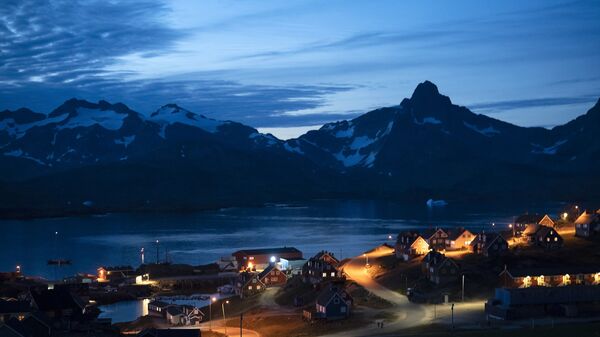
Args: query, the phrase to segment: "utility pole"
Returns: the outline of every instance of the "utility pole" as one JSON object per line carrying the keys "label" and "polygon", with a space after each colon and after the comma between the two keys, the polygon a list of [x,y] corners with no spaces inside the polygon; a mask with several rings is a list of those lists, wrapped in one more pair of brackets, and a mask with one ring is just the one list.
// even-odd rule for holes
{"label": "utility pole", "polygon": [[462,301],[464,304],[465,290],[465,276],[463,273],[462,278]]}
{"label": "utility pole", "polygon": [[452,324],[452,328],[454,331],[454,326],[455,328],[454,323],[454,303],[452,303],[451,308],[451,316]]}
{"label": "utility pole", "polygon": [[243,313],[240,313],[240,337],[242,337],[243,333]]}
{"label": "utility pole", "polygon": [[159,241],[157,238],[156,243],[156,264],[159,264]]}

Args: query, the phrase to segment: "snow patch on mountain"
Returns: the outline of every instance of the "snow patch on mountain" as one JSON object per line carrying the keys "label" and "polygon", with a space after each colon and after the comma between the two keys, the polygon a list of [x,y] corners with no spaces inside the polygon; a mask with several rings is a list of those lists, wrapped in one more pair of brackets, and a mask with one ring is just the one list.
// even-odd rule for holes
{"label": "snow patch on mountain", "polygon": [[547,147],[544,147],[538,144],[531,144],[533,147],[531,153],[537,154],[554,155],[556,154],[559,147],[567,142],[567,140],[561,140],[556,142],[552,145]]}
{"label": "snow patch on mountain", "polygon": [[162,138],[166,138],[166,128],[171,125],[178,123],[195,127],[197,127],[205,131],[212,133],[216,133],[222,125],[228,124],[230,122],[223,122],[208,118],[202,115],[199,115],[174,105],[170,104],[162,107],[151,115],[150,119],[160,125],[161,127],[159,134]]}
{"label": "snow patch on mountain", "polygon": [[18,150],[9,151],[2,153],[6,156],[17,157],[26,159],[34,161],[39,164],[44,166],[48,165],[46,163],[41,160],[31,156],[27,153],[22,151],[21,149],[16,149]]}
{"label": "snow patch on mountain", "polygon": [[115,139],[114,142],[115,144],[122,145],[126,148],[134,141],[136,137],[135,135],[131,135],[131,136],[122,137],[121,139]]}
{"label": "snow patch on mountain", "polygon": [[58,125],[58,130],[67,129],[71,129],[83,127],[90,127],[94,125],[98,125],[108,130],[117,130],[121,128],[125,119],[128,115],[127,114],[119,113],[113,110],[106,110],[83,108],[77,108],[77,114],[67,117],[65,123]]}
{"label": "snow patch on mountain", "polygon": [[297,146],[293,146],[288,143],[290,142],[286,142],[284,145],[284,149],[288,151],[289,152],[298,153],[296,154],[304,155],[304,154],[303,150],[299,147]]}
{"label": "snow patch on mountain", "polygon": [[435,125],[442,124],[442,121],[434,117],[426,117],[420,122],[415,118],[413,118],[414,123],[418,125],[423,125],[428,124]]}
{"label": "snow patch on mountain", "polygon": [[347,151],[343,150],[333,155],[339,161],[346,167],[350,167],[358,165],[358,164],[366,158],[366,156],[361,154],[358,150],[354,151],[351,151],[350,154],[345,154],[345,152]]}
{"label": "snow patch on mountain", "polygon": [[468,128],[485,136],[490,137],[496,134],[500,134],[501,132],[493,127],[489,126],[485,128],[480,128],[475,125],[465,122],[462,123]]}
{"label": "snow patch on mountain", "polygon": [[342,130],[338,130],[335,134],[335,137],[338,138],[349,138],[353,136],[354,132],[354,126],[351,126],[346,129]]}

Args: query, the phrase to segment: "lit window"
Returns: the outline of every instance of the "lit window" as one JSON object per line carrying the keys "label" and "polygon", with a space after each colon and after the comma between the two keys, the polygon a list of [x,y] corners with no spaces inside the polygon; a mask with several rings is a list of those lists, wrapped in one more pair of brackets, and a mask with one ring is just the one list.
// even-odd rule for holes
{"label": "lit window", "polygon": [[331,277],[334,277],[335,276],[335,272],[331,272]]}
{"label": "lit window", "polygon": [[252,286],[248,286],[248,289],[251,290],[252,288]]}
{"label": "lit window", "polygon": [[261,288],[260,284],[259,286],[258,284],[256,288],[258,289],[256,290],[258,290],[262,289]]}
{"label": "lit window", "polygon": [[558,240],[557,236],[556,238],[555,236],[554,241],[557,242]]}
{"label": "lit window", "polygon": [[324,277],[328,276],[327,275],[325,272],[321,275]]}

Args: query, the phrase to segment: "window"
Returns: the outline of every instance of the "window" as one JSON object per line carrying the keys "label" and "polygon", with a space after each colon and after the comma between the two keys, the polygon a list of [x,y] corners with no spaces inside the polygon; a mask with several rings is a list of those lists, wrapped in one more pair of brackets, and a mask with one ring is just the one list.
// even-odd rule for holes
{"label": "window", "polygon": [[324,277],[327,277],[327,274],[325,272],[321,275]]}
{"label": "window", "polygon": [[346,308],[347,310],[346,306],[342,306],[340,309],[340,310],[342,313],[346,313]]}
{"label": "window", "polygon": [[248,290],[252,290],[252,286],[248,286]]}
{"label": "window", "polygon": [[250,260],[254,260],[254,257],[252,256],[249,257]]}
{"label": "window", "polygon": [[331,277],[335,277],[335,272],[331,272]]}
{"label": "window", "polygon": [[260,287],[262,286],[258,285],[256,286],[257,290],[260,290],[262,288]]}
{"label": "window", "polygon": [[557,242],[558,240],[557,236],[556,238],[555,236],[554,241]]}
{"label": "window", "polygon": [[339,298],[335,297],[333,301],[334,304],[339,304],[340,303]]}

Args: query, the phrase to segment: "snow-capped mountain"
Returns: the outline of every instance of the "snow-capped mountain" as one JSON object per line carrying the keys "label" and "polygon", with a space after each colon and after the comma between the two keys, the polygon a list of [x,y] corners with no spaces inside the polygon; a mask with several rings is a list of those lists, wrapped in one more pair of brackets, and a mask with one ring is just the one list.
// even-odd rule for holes
{"label": "snow-capped mountain", "polygon": [[433,83],[427,81],[418,85],[413,94],[398,105],[374,110],[352,120],[329,123],[296,139],[284,141],[237,122],[215,120],[170,103],[149,114],[141,114],[120,103],[113,104],[103,101],[96,103],[73,99],[67,101],[49,114],[37,113],[27,109],[0,112],[0,216],[27,210],[45,215],[66,212],[144,209],[192,209],[321,197],[398,198],[420,201],[430,198],[491,200],[504,199],[556,200],[590,198],[600,199],[600,138],[596,135],[600,122],[600,101],[584,115],[566,124],[552,129],[520,127],[472,112],[464,107],[453,104]]}

